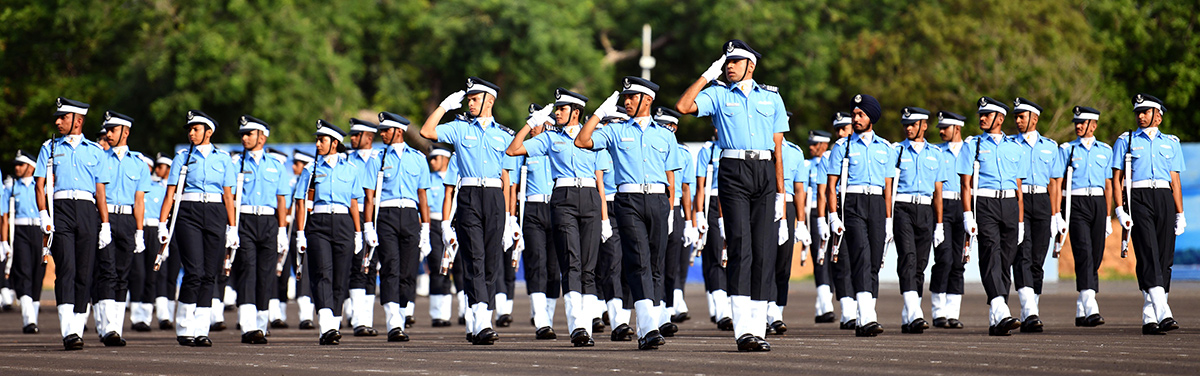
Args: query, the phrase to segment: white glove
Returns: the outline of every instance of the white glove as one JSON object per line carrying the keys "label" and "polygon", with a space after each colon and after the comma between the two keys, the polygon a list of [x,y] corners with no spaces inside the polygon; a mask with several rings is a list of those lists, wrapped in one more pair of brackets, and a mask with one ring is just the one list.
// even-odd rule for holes
{"label": "white glove", "polygon": [[1105,236],[1106,238],[1111,235],[1113,231],[1112,220],[1111,216],[1107,216],[1105,222]]}
{"label": "white glove", "polygon": [[364,222],[363,225],[363,232],[367,245],[373,248],[379,245],[378,235],[375,226],[373,222]]}
{"label": "white glove", "polygon": [[794,232],[794,238],[798,241],[805,246],[810,246],[812,242],[810,230],[808,226],[805,221],[799,221],[796,225]]}
{"label": "white glove", "polygon": [[885,243],[890,243],[894,241],[894,231],[893,227],[894,219],[890,217],[885,219]]}
{"label": "white glove", "polygon": [[617,112],[617,103],[620,95],[618,91],[614,91],[596,110],[593,114],[602,120],[607,117],[615,115]]}
{"label": "white glove", "polygon": [[424,259],[431,253],[432,249],[430,239],[430,223],[426,222],[425,223],[421,223],[419,247],[421,256],[420,259]]}
{"label": "white glove", "polygon": [[503,248],[507,250],[514,245],[516,241],[520,239],[521,234],[520,230],[520,226],[515,216],[508,215],[506,218],[505,229],[505,234],[502,238],[503,244]]}
{"label": "white glove", "polygon": [[601,241],[605,242],[613,236],[613,229],[611,223],[612,219],[608,219],[601,222]]}
{"label": "white glove", "polygon": [[786,194],[782,193],[776,193],[774,211],[774,220],[779,221],[783,219],[785,215],[785,210]]}
{"label": "white glove", "polygon": [[1025,229],[1025,222],[1019,222],[1018,225],[1018,244],[1020,244],[1024,241]]}
{"label": "white glove", "polygon": [[970,211],[963,212],[963,222],[965,231],[971,236],[976,236],[978,233],[978,226],[975,217],[974,213]]}
{"label": "white glove", "polygon": [[441,222],[443,242],[446,247],[453,247],[453,249],[457,249],[458,245],[457,236],[453,227],[448,220],[446,220]]}
{"label": "white glove", "polygon": [[683,246],[687,247],[691,245],[698,244],[700,235],[699,231],[693,226],[693,221],[685,221],[685,224],[683,234]]}
{"label": "white glove", "polygon": [[724,218],[719,216],[718,221],[718,228],[721,234],[722,238],[726,238],[725,233]]}
{"label": "white glove", "polygon": [[138,229],[140,230],[135,230],[134,238],[135,242],[135,246],[134,253],[139,254],[145,251],[146,247],[144,237],[144,230]]}
{"label": "white glove", "polygon": [[724,70],[726,59],[724,55],[723,55],[711,64],[709,68],[702,73],[702,77],[707,81],[712,81],[716,79],[721,75]]}
{"label": "white glove", "polygon": [[106,222],[100,224],[100,229],[98,239],[98,248],[104,248],[112,242],[112,237],[110,224]]}
{"label": "white glove", "polygon": [[943,223],[937,223],[934,230],[933,237],[933,243],[935,247],[936,247],[943,243],[945,239],[945,232]]}
{"label": "white glove", "polygon": [[1176,216],[1175,235],[1177,236],[1182,235],[1185,231],[1186,225],[1187,227],[1185,216],[1183,212],[1179,212]]}
{"label": "white glove", "polygon": [[845,230],[845,225],[841,220],[836,212],[834,212],[829,214],[829,226],[831,231],[839,236],[843,234]]}
{"label": "white glove", "polygon": [[705,213],[701,212],[695,212],[694,215],[694,221],[693,221],[696,226],[697,230],[702,234],[706,234],[709,228],[706,217]]}
{"label": "white glove", "polygon": [[54,225],[51,219],[47,210],[42,210],[39,212],[40,216],[40,226],[44,234],[51,234],[54,230]]}
{"label": "white glove", "polygon": [[1127,230],[1131,228],[1133,224],[1131,216],[1125,212],[1124,207],[1118,206],[1116,209],[1116,215],[1121,226]]}
{"label": "white glove", "polygon": [[819,217],[817,227],[818,225],[818,235],[822,241],[828,241],[830,237],[830,229],[828,221],[825,217]]}
{"label": "white glove", "polygon": [[354,252],[357,256],[363,249],[363,234],[360,230],[360,232],[354,232]]}
{"label": "white glove", "polygon": [[298,254],[304,254],[307,249],[307,243],[304,231],[296,231],[296,242],[297,250]]}
{"label": "white glove", "polygon": [[789,239],[789,235],[787,230],[786,221],[776,221],[779,223],[778,230],[778,240],[777,244],[782,245],[786,243]]}
{"label": "white glove", "polygon": [[668,235],[673,234],[674,232],[674,222],[676,210],[672,210],[668,212],[667,225]]}
{"label": "white glove", "polygon": [[289,246],[287,235],[287,227],[278,227],[277,244],[277,253],[282,254],[288,250]]}
{"label": "white glove", "polygon": [[170,239],[170,234],[167,225],[164,223],[159,225],[157,229],[157,233],[158,239],[160,244],[166,244]]}
{"label": "white glove", "polygon": [[463,100],[465,96],[465,91],[460,90],[452,93],[443,100],[438,106],[442,108],[446,111],[449,111],[461,108]]}
{"label": "white glove", "polygon": [[5,262],[9,256],[11,248],[9,246],[7,242],[0,242],[0,262]]}
{"label": "white glove", "polygon": [[1053,220],[1057,227],[1058,232],[1062,235],[1066,235],[1069,229],[1068,223],[1065,220],[1061,212],[1056,214]]}
{"label": "white glove", "polygon": [[225,248],[238,248],[240,245],[240,241],[237,226],[226,226],[226,234]]}

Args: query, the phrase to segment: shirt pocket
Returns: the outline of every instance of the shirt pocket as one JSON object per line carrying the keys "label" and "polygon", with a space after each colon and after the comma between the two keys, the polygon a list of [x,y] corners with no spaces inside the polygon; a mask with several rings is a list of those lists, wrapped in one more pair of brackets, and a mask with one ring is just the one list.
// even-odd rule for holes
{"label": "shirt pocket", "polygon": [[462,136],[461,145],[465,148],[474,148],[480,145],[480,141],[477,136],[470,135]]}
{"label": "shirt pocket", "polygon": [[1007,153],[1000,156],[1001,169],[1004,174],[1003,179],[1012,179],[1020,170],[1020,165],[1021,155],[1014,153]]}
{"label": "shirt pocket", "polygon": [[493,149],[501,152],[505,151],[508,145],[509,144],[502,139],[498,139],[494,136],[488,136],[487,139],[487,144]]}
{"label": "shirt pocket", "polygon": [[[1157,146],[1158,154],[1166,161],[1171,162],[1175,157],[1177,153],[1175,149],[1169,145],[1163,145]],[[1166,165],[1170,167],[1170,162]]]}
{"label": "shirt pocket", "polygon": [[757,103],[755,106],[756,111],[765,118],[771,118],[775,115],[776,109],[774,103],[769,104]]}
{"label": "shirt pocket", "polygon": [[922,164],[925,169],[931,171],[935,171],[939,169],[941,162],[936,157],[930,158],[922,158]]}

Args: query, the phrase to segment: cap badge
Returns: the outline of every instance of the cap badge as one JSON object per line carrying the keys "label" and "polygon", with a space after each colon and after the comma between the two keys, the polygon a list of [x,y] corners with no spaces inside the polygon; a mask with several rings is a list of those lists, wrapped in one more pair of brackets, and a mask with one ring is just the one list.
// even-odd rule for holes
{"label": "cap badge", "polygon": [[731,53],[734,51],[735,47],[734,42],[729,42],[727,45],[726,49],[727,53]]}
{"label": "cap badge", "polygon": [[944,114],[940,113],[939,113],[938,117],[938,121],[940,122],[944,121]]}
{"label": "cap badge", "polygon": [[629,89],[632,86],[630,80],[627,78],[623,80],[623,86],[625,89]]}
{"label": "cap badge", "polygon": [[1074,114],[1077,116],[1081,115],[1081,108],[1078,106],[1077,105],[1074,109]]}
{"label": "cap badge", "polygon": [[246,116],[241,116],[239,120],[241,125],[247,125],[248,123]]}
{"label": "cap badge", "polygon": [[62,102],[62,98],[57,98],[56,101],[56,107],[61,107],[63,106]]}
{"label": "cap badge", "polygon": [[187,115],[188,120],[190,120],[194,119],[195,115],[193,112],[194,111],[189,111],[188,110]]}
{"label": "cap badge", "polygon": [[468,78],[466,84],[467,88],[469,89],[473,87],[474,83],[473,79]]}
{"label": "cap badge", "polygon": [[105,120],[111,120],[112,116],[111,111],[106,111],[105,114]]}
{"label": "cap badge", "polygon": [[383,112],[378,115],[379,121],[381,124],[385,119]]}
{"label": "cap badge", "polygon": [[906,118],[911,116],[911,112],[910,111],[907,107],[903,109],[902,113],[903,117],[907,117]]}
{"label": "cap badge", "polygon": [[979,99],[979,106],[981,107],[985,107],[988,103],[986,96]]}
{"label": "cap badge", "polygon": [[1144,99],[1142,95],[1141,94],[1137,94],[1135,97],[1135,102],[1140,103],[1144,102]]}
{"label": "cap badge", "polygon": [[854,98],[854,102],[857,103],[861,103],[862,101],[862,96],[861,94],[857,94]]}

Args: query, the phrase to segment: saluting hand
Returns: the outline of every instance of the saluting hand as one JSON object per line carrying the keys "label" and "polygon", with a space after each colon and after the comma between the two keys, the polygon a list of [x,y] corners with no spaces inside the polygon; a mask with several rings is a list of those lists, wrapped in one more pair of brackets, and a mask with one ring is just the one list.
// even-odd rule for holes
{"label": "saluting hand", "polygon": [[438,106],[442,108],[446,111],[449,111],[461,108],[463,100],[465,96],[465,91],[460,90],[452,93],[443,100]]}

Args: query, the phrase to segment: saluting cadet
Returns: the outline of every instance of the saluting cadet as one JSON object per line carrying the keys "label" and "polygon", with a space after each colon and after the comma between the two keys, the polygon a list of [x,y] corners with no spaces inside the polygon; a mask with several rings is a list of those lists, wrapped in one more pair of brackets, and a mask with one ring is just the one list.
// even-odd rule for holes
{"label": "saluting cadet", "polygon": [[[615,207],[615,199],[617,191],[612,155],[608,153],[596,153],[596,168],[603,182],[606,203],[604,214],[608,216],[602,225],[602,235],[606,226],[612,234],[600,244],[596,273],[596,279],[600,287],[601,298],[605,300],[609,324],[613,327],[610,336],[610,341],[631,341],[636,333],[629,323],[632,313],[633,302],[629,283],[624,282],[622,263],[621,234],[616,230]],[[600,121],[596,126],[601,129],[608,124],[625,121],[628,117],[621,112]]]}
{"label": "saluting cadet", "polygon": [[[373,328],[374,308],[377,275],[378,251],[365,270],[357,262],[350,269],[349,302],[344,306],[355,336],[376,336],[378,332]],[[370,182],[368,188],[373,189],[378,168],[370,169],[371,166],[379,167],[377,157],[383,151],[372,146],[378,131],[375,124],[365,120],[351,118],[349,131],[350,139],[350,150],[346,153],[351,162],[359,166],[367,166],[361,171],[364,181]],[[364,199],[356,209],[360,212],[360,218],[364,218],[364,236],[376,236],[373,226],[369,229],[365,224],[365,211],[368,200]],[[378,239],[367,238],[366,242],[378,244]],[[407,302],[400,302],[401,306],[406,306]]]}
{"label": "saluting cadet", "polygon": [[791,277],[792,261],[795,243],[798,242],[807,248],[811,243],[804,210],[807,200],[805,196],[809,193],[805,188],[808,183],[810,168],[801,149],[789,141],[784,141],[783,147],[785,190],[787,194],[786,201],[786,217],[780,220],[777,252],[775,265],[771,269],[774,273],[772,290],[774,294],[769,297],[765,323],[768,327],[767,332],[782,335],[788,330],[783,318],[783,312],[788,302],[788,285]]}
{"label": "saluting cadet", "polygon": [[667,187],[673,186],[676,170],[683,168],[675,155],[678,151],[674,134],[666,128],[656,124],[650,116],[653,101],[659,86],[645,79],[627,76],[623,80],[623,89],[619,94],[623,99],[623,106],[631,118],[623,122],[609,124],[597,132],[596,127],[600,120],[617,113],[617,92],[606,99],[581,130],[574,143],[578,148],[607,151],[613,161],[617,193],[614,203],[618,229],[622,236],[623,267],[624,282],[629,284],[634,307],[637,313],[638,348],[642,350],[656,349],[667,342],[659,332],[662,316],[656,303],[664,300],[662,275],[673,195],[667,195]]}
{"label": "saluting cadet", "polygon": [[[403,331],[408,315],[401,309],[415,301],[414,287],[421,260],[431,252],[430,237],[430,209],[426,192],[432,188],[428,164],[424,153],[407,146],[403,136],[411,121],[394,113],[380,112],[379,117],[379,133],[386,145],[382,156],[368,161],[363,176],[366,189],[367,215],[364,227],[368,242],[377,249],[376,255],[381,266],[379,271],[381,303],[384,309],[389,342],[407,341],[410,337]],[[374,197],[379,194],[378,218],[375,218]],[[374,329],[355,325],[355,335],[366,329]],[[383,182],[376,183],[378,172],[382,172]],[[361,264],[354,264],[352,268],[362,270]],[[371,321],[359,321],[358,324],[369,325]],[[356,316],[362,307],[355,308]],[[375,190],[378,183],[380,191]]]}
{"label": "saluting cadet", "polygon": [[[826,253],[822,262],[818,262],[818,257],[827,250],[822,246],[826,244],[828,233],[826,228],[825,235],[826,239],[822,239],[821,224],[825,223],[823,219],[818,219],[813,222],[808,222],[809,238],[821,240],[817,245],[808,247],[816,290],[814,323],[831,323],[835,321],[834,313],[831,263]],[[827,178],[825,171],[824,162],[828,157],[829,144],[833,136],[827,131],[815,130],[809,132],[808,145],[809,155],[813,156],[805,162],[808,169],[808,179],[805,189],[807,197],[804,210],[808,218],[818,218],[818,203],[824,203],[825,185]],[[849,116],[843,116],[844,121],[848,124]],[[835,116],[834,121],[838,121],[839,117]]]}
{"label": "saluting cadet", "polygon": [[[552,328],[554,314],[551,309],[563,290],[564,275],[570,271],[560,270],[560,256],[565,250],[558,250],[559,241],[551,233],[567,230],[554,223],[554,211],[550,203],[554,188],[556,175],[552,168],[549,145],[551,135],[545,131],[560,132],[557,120],[551,120],[550,114],[557,106],[544,107],[531,103],[526,126],[514,136],[505,153],[524,161],[525,175],[525,196],[517,198],[526,202],[522,213],[523,251],[524,275],[531,302],[531,321],[535,328],[535,339],[553,339],[558,338]],[[571,302],[572,294],[565,298],[568,329],[573,330],[577,324],[574,309],[583,309]],[[556,140],[556,152],[570,152],[564,149],[562,143],[572,143],[568,136],[565,140]],[[575,232],[570,235],[576,244],[580,243],[578,222],[570,229]],[[575,269],[576,287],[581,280],[580,270]],[[533,136],[526,150],[525,136]],[[574,175],[574,171],[564,171],[562,175]],[[579,125],[577,117],[574,124],[576,134]],[[576,247],[575,261],[579,261],[578,247]],[[571,155],[567,155],[565,163],[570,163]],[[588,166],[590,176],[596,175]],[[562,96],[561,92],[556,91],[556,96]],[[573,292],[577,294],[581,291],[577,288]]]}
{"label": "saluting cadet", "polygon": [[158,221],[157,217],[161,209],[162,199],[165,194],[165,187],[154,169],[155,161],[145,154],[139,154],[139,159],[146,165],[148,172],[146,177],[149,181],[147,189],[142,195],[143,212],[141,238],[142,252],[133,255],[128,279],[131,329],[140,332],[147,332],[151,330],[150,324],[153,319],[154,302],[157,285],[157,273],[153,269],[154,262],[158,252],[145,252],[145,244],[154,245],[157,232]]}
{"label": "saluting cadet", "polygon": [[1051,204],[1049,192],[1055,191],[1057,180],[1051,178],[1051,168],[1057,158],[1058,142],[1041,135],[1036,129],[1042,108],[1028,99],[1017,97],[1012,108],[1019,133],[1012,136],[1023,148],[1029,162],[1028,177],[1021,185],[1024,205],[1025,238],[1021,239],[1013,266],[1013,275],[1022,309],[1021,314],[1022,320],[1021,332],[1043,332],[1043,325],[1038,315],[1038,307],[1044,276],[1043,266],[1048,252],[1052,233],[1058,232],[1057,227],[1065,225],[1058,207]]}
{"label": "saluting cadet", "polygon": [[902,110],[901,123],[905,128],[906,139],[895,145],[897,160],[895,164],[899,172],[892,208],[895,243],[898,261],[896,266],[903,301],[901,333],[918,334],[929,328],[929,323],[924,319],[921,301],[924,287],[924,270],[928,264],[931,245],[936,246],[944,241],[944,227],[942,223],[942,182],[947,178],[943,168],[941,148],[927,143],[924,136],[928,127],[929,111],[918,107],[907,107]]}
{"label": "saluting cadet", "polygon": [[[519,233],[519,229],[513,229],[514,221],[505,219],[507,206],[505,190],[511,177],[505,167],[513,162],[503,153],[513,136],[512,131],[494,120],[492,111],[499,89],[497,85],[475,77],[467,78],[467,90],[454,92],[445,99],[426,120],[419,133],[425,138],[454,145],[457,151],[458,194],[456,216],[452,222],[442,221],[443,241],[448,244],[459,242],[463,260],[455,265],[464,267],[465,288],[471,312],[467,317],[468,340],[474,344],[490,345],[499,339],[499,335],[491,328],[492,308],[496,307],[495,294],[500,291],[505,266],[504,251],[513,242],[508,234]],[[456,119],[444,124],[437,124],[447,111],[461,108],[464,97],[469,100],[467,119]],[[443,206],[443,218],[449,215],[448,206]]]}
{"label": "saluting cadet", "polygon": [[[541,157],[549,164],[553,187],[547,212],[551,215],[550,222],[555,230],[551,232],[555,254],[545,254],[547,271],[561,271],[561,278],[551,278],[561,284],[571,342],[577,347],[594,346],[592,314],[600,304],[597,294],[596,271],[600,244],[612,234],[612,228],[608,226],[606,210],[601,201],[604,193],[602,185],[597,186],[596,152],[576,146],[574,142],[581,129],[580,119],[588,97],[559,87],[555,92],[556,100],[550,108],[534,112],[524,128],[518,133],[508,150],[510,155],[528,155],[530,160]],[[545,338],[551,322],[537,311],[544,306],[536,303],[537,296],[530,296],[534,301],[535,326],[538,330],[538,338]],[[539,132],[528,140],[523,140],[530,131]],[[531,203],[526,202],[526,209],[530,211]],[[549,116],[553,110],[553,121]],[[548,289],[558,290],[557,286]]]}
{"label": "saluting cadet", "polygon": [[[755,66],[761,55],[741,40],[731,40],[724,45],[724,55],[715,61],[685,92],[675,107],[683,113],[695,113],[700,117],[710,116],[717,131],[717,144],[721,145],[722,171],[720,175],[722,194],[720,202],[723,216],[728,218],[725,236],[728,253],[727,276],[735,334],[739,351],[769,351],[770,345],[764,340],[767,303],[773,291],[774,273],[755,273],[775,265],[777,249],[776,223],[785,216],[785,187],[782,154],[783,133],[789,130],[785,107],[776,87],[757,83],[753,78]],[[714,81],[723,73],[730,83]]]}
{"label": "saluting cadet", "polygon": [[[683,293],[691,251],[691,246],[699,241],[699,232],[693,225],[693,215],[691,187],[695,185],[695,169],[692,155],[685,145],[678,143],[676,157],[682,167],[671,189],[674,195],[670,233],[668,237],[664,273],[664,295],[662,323],[659,328],[662,336],[673,336],[679,329],[675,323],[685,321],[688,317],[686,304]],[[654,121],[675,133],[678,128],[678,121],[684,116],[671,108],[657,107],[654,113]]]}
{"label": "saluting cadet", "polygon": [[[310,284],[317,313],[319,332],[319,345],[336,345],[340,343],[341,335],[338,329],[342,318],[334,315],[342,312],[342,306],[348,295],[349,274],[353,268],[360,265],[355,256],[362,252],[363,240],[357,202],[362,200],[364,195],[363,180],[361,172],[364,167],[356,164],[343,154],[344,148],[341,141],[346,135],[341,129],[323,120],[318,120],[316,135],[317,159],[310,168],[303,170],[298,180],[294,207],[302,208],[307,197],[312,197],[313,207],[310,215],[301,210],[297,210],[297,250],[308,255],[308,270],[304,276]],[[313,237],[311,248],[306,235],[306,228]]]}
{"label": "saluting cadet", "polygon": [[238,320],[242,333],[242,343],[255,344],[265,344],[268,325],[270,298],[275,295],[274,286],[276,264],[280,254],[289,246],[286,223],[286,200],[291,191],[289,176],[283,165],[275,156],[267,155],[264,146],[270,134],[270,126],[266,122],[249,115],[243,115],[240,119],[240,133],[244,152],[232,161],[244,175],[241,196],[239,233],[240,245],[232,270],[235,288],[239,293],[237,297],[238,311]]}
{"label": "saluting cadet", "polygon": [[[307,283],[300,280],[303,275],[307,275],[308,262],[297,263],[297,256],[302,260],[306,260],[307,256],[300,254],[295,246],[295,235],[296,223],[292,197],[297,196],[296,191],[300,173],[315,160],[313,155],[304,151],[297,149],[292,154],[292,175],[287,201],[289,234],[289,246],[285,251],[287,255],[282,264],[282,271],[277,268],[278,278],[275,285],[276,291],[275,298],[271,299],[268,315],[271,320],[271,328],[287,328],[287,305],[289,280],[295,280],[295,296],[298,307],[299,330],[315,329],[313,322],[313,315],[315,311],[312,301],[311,286]],[[306,210],[311,209],[311,200],[306,200]],[[301,269],[297,270],[298,264]]]}
{"label": "saluting cadet", "polygon": [[[1182,203],[1179,175],[1185,168],[1180,142],[1176,136],[1161,133],[1159,127],[1167,109],[1161,100],[1148,94],[1138,94],[1132,99],[1138,128],[1131,132],[1124,133],[1114,142],[1112,163],[1115,200],[1120,205],[1115,212],[1124,230],[1132,232],[1132,244],[1137,262],[1136,269],[1140,289],[1143,293],[1143,335],[1163,334],[1179,327],[1168,304],[1176,237],[1184,232],[1186,224]],[[1125,174],[1130,174],[1132,183],[1131,191],[1127,196],[1124,180]],[[1125,159],[1132,159],[1128,167]]]}
{"label": "saluting cadet", "polygon": [[7,208],[12,214],[8,220],[13,221],[13,232],[6,235],[11,237],[12,248],[8,257],[12,257],[12,265],[10,283],[21,305],[23,334],[39,334],[38,320],[42,287],[46,266],[42,261],[41,235],[38,230],[38,209],[33,176],[36,164],[34,157],[18,149],[14,161],[15,178],[6,197],[2,200],[4,205],[8,205],[11,197],[13,206]]}
{"label": "saluting cadet", "polygon": [[[169,232],[169,226],[159,226],[158,237],[160,245],[175,240],[171,248],[179,255],[184,274],[179,291],[176,324],[177,343],[184,346],[210,347],[212,343],[209,335],[214,288],[217,274],[222,273],[225,249],[238,247],[238,237],[232,188],[236,182],[236,168],[227,152],[215,148],[209,140],[218,123],[214,119],[198,110],[187,112],[188,136],[191,146],[176,152],[167,182],[167,189],[160,218],[176,221],[174,233]],[[177,218],[169,218],[177,184],[184,184]],[[184,181],[179,181],[182,166],[189,167]]]}
{"label": "saluting cadet", "polygon": [[[82,137],[82,128],[89,104],[58,97],[54,114],[57,131],[64,137],[48,140],[40,149],[34,174],[41,229],[46,236],[43,246],[48,246],[54,259],[56,276],[55,293],[64,345],[67,350],[83,349],[82,331],[86,324],[88,304],[91,300],[94,251],[108,245],[112,240],[105,197],[105,186],[111,177],[104,168],[106,155],[99,145]],[[53,202],[47,202],[46,188],[50,188]],[[48,210],[53,205],[53,218]]]}
{"label": "saluting cadet", "polygon": [[[878,101],[870,95],[860,94],[854,96],[851,123],[853,133],[844,141],[835,143],[826,166],[829,227],[834,234],[845,234],[845,256],[840,262],[847,262],[852,281],[851,285],[856,294],[858,312],[855,330],[856,336],[869,337],[883,333],[883,327],[877,322],[875,305],[878,294],[878,273],[881,266],[885,243],[892,241],[891,192],[891,181],[894,177],[894,150],[889,142],[874,133],[873,128],[882,115]],[[838,209],[842,204],[837,187],[841,179],[846,179],[843,214],[839,215]]]}
{"label": "saluting cadet", "polygon": [[942,209],[941,219],[944,239],[934,247],[934,260],[929,283],[931,295],[931,313],[934,327],[953,329],[963,328],[959,315],[964,287],[964,277],[965,269],[963,257],[965,243],[967,234],[963,225],[963,211],[961,195],[961,180],[955,176],[958,158],[963,149],[961,130],[966,118],[956,113],[944,111],[939,111],[938,118],[939,135],[944,142],[936,146],[942,151],[942,168],[946,178],[942,182],[942,191],[941,195]]}
{"label": "saluting cadet", "polygon": [[145,249],[142,217],[144,212],[144,195],[151,185],[149,169],[141,159],[142,153],[130,150],[127,143],[133,120],[128,116],[107,110],[103,126],[107,131],[105,136],[110,146],[103,165],[111,180],[105,189],[109,222],[114,229],[111,243],[97,251],[94,275],[96,284],[93,299],[97,321],[97,329],[103,343],[107,346],[125,346],[125,340],[121,337],[126,307],[126,297],[129,290],[129,276],[134,254],[141,254]]}
{"label": "saluting cadet", "polygon": [[[990,307],[989,314],[989,336],[1008,336],[1010,331],[1021,327],[1021,321],[1011,316],[1007,303],[1008,294],[1012,280],[1009,273],[1019,244],[1025,233],[1023,198],[1020,186],[1029,175],[1029,155],[1018,140],[1004,135],[1002,126],[1009,109],[1003,102],[983,96],[979,101],[979,125],[985,134],[967,139],[965,152],[959,154],[956,171],[961,177],[964,225],[973,242],[977,234],[980,273]],[[978,179],[978,185],[974,186],[973,179]],[[978,196],[977,201],[972,201],[972,196]],[[977,176],[974,166],[978,164]]]}
{"label": "saluting cadet", "polygon": [[724,221],[720,213],[718,177],[722,147],[715,142],[718,130],[714,128],[714,138],[703,145],[696,155],[696,172],[697,190],[694,202],[694,224],[703,237],[696,245],[702,247],[700,254],[702,275],[704,280],[710,317],[711,321],[721,330],[733,331],[733,324],[724,263],[725,248],[724,235]]}
{"label": "saluting cadet", "polygon": [[440,268],[440,261],[446,245],[440,241],[441,237],[442,208],[445,200],[445,193],[444,184],[447,180],[447,169],[451,155],[450,150],[434,144],[428,157],[429,166],[431,173],[429,177],[429,189],[426,189],[426,200],[429,211],[429,235],[431,248],[426,258],[426,264],[430,274],[429,311],[431,319],[431,327],[444,327],[451,326],[451,317],[453,306],[452,287],[461,291],[462,283],[461,278],[451,279],[453,275],[444,275],[437,272]]}
{"label": "saluting cadet", "polygon": [[[181,270],[181,264],[179,252],[169,252],[155,276],[158,281],[155,285],[155,308],[160,330],[170,330],[174,328],[173,320],[177,304],[177,285]],[[165,205],[166,189],[166,183],[172,167],[173,159],[159,152],[155,161],[154,175],[158,177],[163,188],[160,203],[153,216],[158,217],[162,211],[161,206]],[[159,218],[159,227],[167,228],[168,224],[167,220]],[[162,230],[156,229],[153,244],[161,246],[156,233]],[[171,248],[178,249],[173,243]]]}
{"label": "saluting cadet", "polygon": [[[1067,224],[1059,227],[1056,235],[1065,235],[1069,232],[1076,276],[1076,287],[1079,294],[1076,305],[1075,326],[1093,327],[1104,324],[1095,296],[1098,290],[1098,270],[1103,259],[1106,238],[1112,233],[1112,223],[1109,214],[1112,210],[1112,187],[1111,183],[1113,151],[1110,146],[1095,139],[1094,132],[1097,128],[1100,111],[1090,107],[1076,106],[1073,110],[1073,122],[1077,139],[1062,144],[1057,152],[1056,161],[1051,170],[1051,179],[1070,179],[1069,185],[1055,182],[1055,186],[1064,187],[1063,195],[1070,195],[1069,208],[1065,209],[1068,216],[1065,220]],[[1071,175],[1066,175],[1066,167],[1071,167]],[[1056,220],[1064,218],[1056,216]]]}

